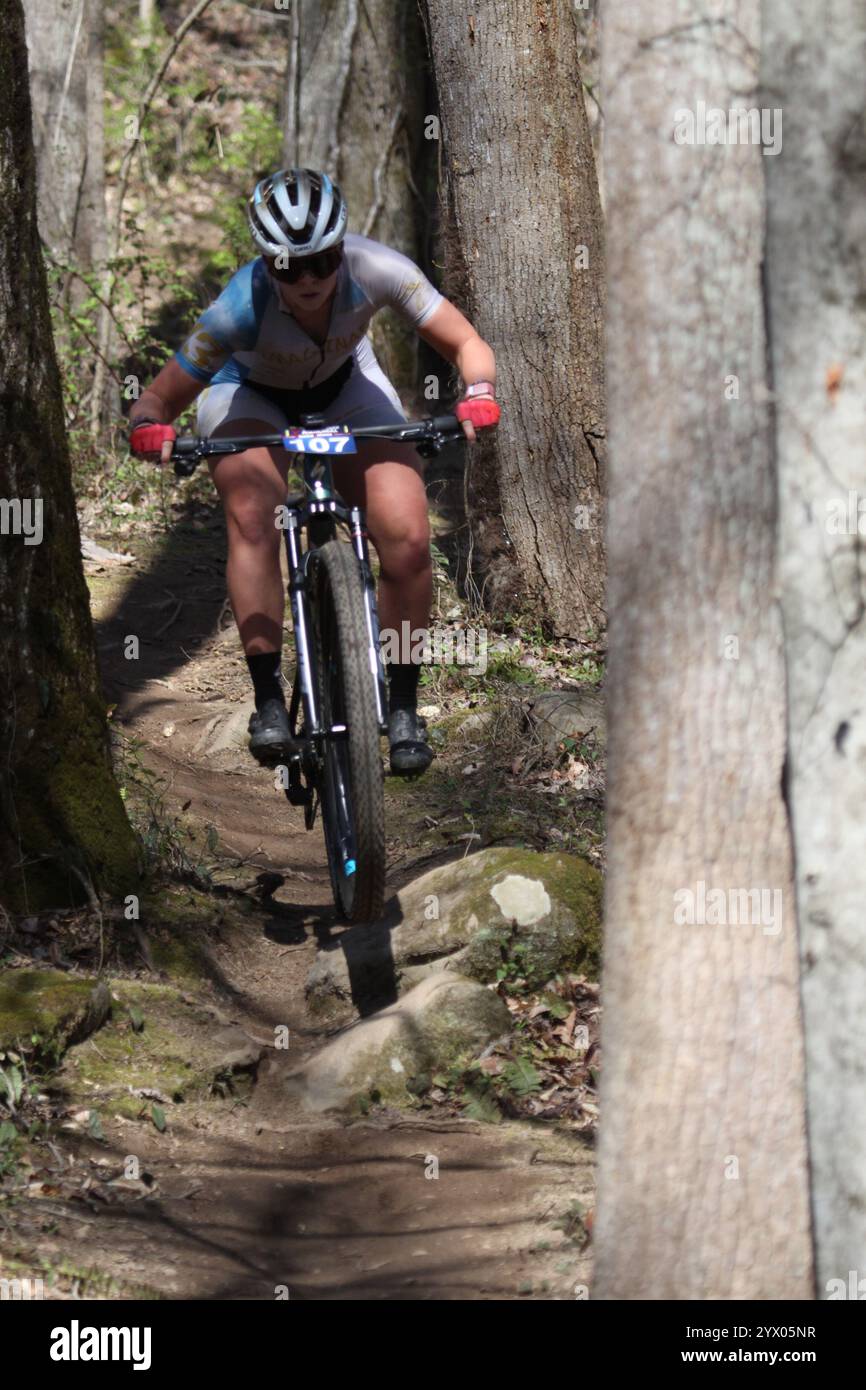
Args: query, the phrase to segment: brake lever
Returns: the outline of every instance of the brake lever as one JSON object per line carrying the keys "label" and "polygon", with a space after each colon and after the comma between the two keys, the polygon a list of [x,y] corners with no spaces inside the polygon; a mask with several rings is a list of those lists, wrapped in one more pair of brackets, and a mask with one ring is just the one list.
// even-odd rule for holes
{"label": "brake lever", "polygon": [[418,454],[423,458],[431,458],[436,456],[451,443],[466,443],[466,437],[462,429],[458,433],[452,429],[446,431],[437,427],[434,420],[432,432],[427,438],[420,441],[416,446]]}
{"label": "brake lever", "polygon": [[189,477],[194,473],[203,456],[201,448],[201,442],[196,436],[189,439],[178,437],[175,442],[173,453],[174,472],[177,477]]}

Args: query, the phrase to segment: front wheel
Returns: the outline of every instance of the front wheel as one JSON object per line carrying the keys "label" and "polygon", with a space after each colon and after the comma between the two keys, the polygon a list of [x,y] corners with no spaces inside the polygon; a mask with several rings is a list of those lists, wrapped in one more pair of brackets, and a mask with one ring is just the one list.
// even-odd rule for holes
{"label": "front wheel", "polygon": [[385,880],[385,844],[383,775],[373,669],[368,639],[362,582],[357,558],[350,547],[335,539],[318,548],[310,557],[310,572],[315,658],[315,678],[321,722],[326,731],[321,750],[321,800],[324,831],[335,904],[349,922],[371,922],[383,913]]}

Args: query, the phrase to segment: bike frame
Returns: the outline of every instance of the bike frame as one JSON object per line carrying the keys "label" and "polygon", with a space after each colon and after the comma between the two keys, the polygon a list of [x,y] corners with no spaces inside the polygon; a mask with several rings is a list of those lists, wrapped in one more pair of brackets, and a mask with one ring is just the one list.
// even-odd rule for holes
{"label": "bike frame", "polygon": [[[347,507],[334,491],[329,456],[304,452],[303,457],[304,495],[286,498],[284,535],[289,571],[289,590],[298,663],[288,712],[292,731],[296,728],[299,706],[303,705],[306,753],[320,752],[323,740],[345,737],[345,727],[326,728],[322,725],[313,675],[310,642],[309,586],[311,562],[317,548],[309,535],[314,518],[329,518],[346,527],[361,570],[370,672],[375,681],[377,717],[381,734],[387,733],[387,696],[374,582],[369,556],[368,538],[363,511],[357,507]],[[347,428],[354,438],[387,438],[398,442],[413,443],[423,457],[435,456],[447,443],[465,439],[460,422],[452,415],[394,425]],[[203,458],[235,454],[254,447],[284,448],[285,434],[210,439],[182,436],[175,441],[173,456],[176,475],[189,477]],[[300,766],[305,754],[300,750],[290,761],[287,797],[292,803],[305,805],[308,829],[316,812],[312,793],[300,785]],[[326,428],[322,415],[301,416],[301,427],[287,432],[296,435]],[[308,547],[302,552],[299,534],[307,527]]]}
{"label": "bike frame", "polygon": [[362,510],[356,506],[348,507],[334,494],[330,462],[324,457],[304,455],[304,484],[311,497],[289,498],[286,505],[285,541],[289,571],[289,588],[297,656],[297,668],[290,710],[290,721],[297,712],[298,696],[303,702],[307,738],[312,742],[341,733],[341,729],[325,729],[321,723],[310,657],[309,617],[307,607],[309,569],[316,546],[309,542],[305,553],[300,549],[300,532],[315,517],[326,516],[348,527],[352,545],[360,566],[364,588],[364,602],[370,671],[375,676],[377,712],[380,733],[387,732],[387,701],[384,668],[381,656],[375,586],[369,556],[368,538]]}

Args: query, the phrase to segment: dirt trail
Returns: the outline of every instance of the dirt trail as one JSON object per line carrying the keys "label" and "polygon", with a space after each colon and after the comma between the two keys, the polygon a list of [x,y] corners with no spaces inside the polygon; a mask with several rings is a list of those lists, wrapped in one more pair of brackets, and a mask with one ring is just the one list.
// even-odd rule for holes
{"label": "dirt trail", "polygon": [[[91,1146],[97,1159],[135,1153],[159,1187],[155,1197],[69,1214],[58,1209],[54,1229],[37,1242],[44,1255],[58,1260],[74,1248],[78,1260],[107,1272],[125,1288],[143,1286],[166,1298],[271,1299],[282,1285],[291,1298],[424,1299],[571,1298],[588,1279],[588,1262],[564,1219],[577,1201],[592,1206],[590,1153],[576,1137],[539,1125],[421,1119],[392,1112],[349,1121],[300,1113],[285,1098],[286,1071],[322,1042],[322,1034],[304,1009],[304,982],[319,944],[340,930],[333,915],[320,828],[307,834],[299,811],[290,807],[244,750],[249,694],[235,629],[224,607],[221,531],[206,518],[197,529],[175,530],[170,545],[128,571],[111,568],[90,576],[104,678],[122,732],[141,742],[141,759],[165,778],[167,806],[215,827],[225,861],[245,859],[236,876],[252,888],[257,874],[268,869],[285,877],[267,912],[257,905],[245,933],[218,946],[215,958],[226,984],[219,1007],[254,1038],[272,1044],[274,1024],[288,1025],[293,1044],[285,1052],[269,1047],[250,1097],[177,1106],[164,1134],[145,1124],[109,1118],[104,1125],[108,1147]],[[124,658],[124,640],[132,634],[140,640],[139,660]],[[412,876],[412,865],[402,862],[399,880]]]}

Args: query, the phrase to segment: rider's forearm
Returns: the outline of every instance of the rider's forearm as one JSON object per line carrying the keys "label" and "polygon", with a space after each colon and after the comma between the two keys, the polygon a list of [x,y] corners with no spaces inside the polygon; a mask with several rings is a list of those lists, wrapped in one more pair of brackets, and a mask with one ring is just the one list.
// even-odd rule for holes
{"label": "rider's forearm", "polygon": [[494,353],[490,347],[479,335],[475,335],[464,342],[457,352],[454,364],[457,368],[463,383],[467,386],[485,380],[495,386],[496,376],[496,369]]}
{"label": "rider's forearm", "polygon": [[203,389],[203,383],[192,376],[174,359],[170,359],[151,384],[133,405],[130,411],[130,423],[134,425],[137,419],[149,420],[157,424],[169,425],[188,407]]}
{"label": "rider's forearm", "polygon": [[132,428],[137,420],[141,419],[161,424],[169,424],[174,418],[166,401],[150,387],[143,392],[139,398],[132,406],[129,413],[129,424]]}

